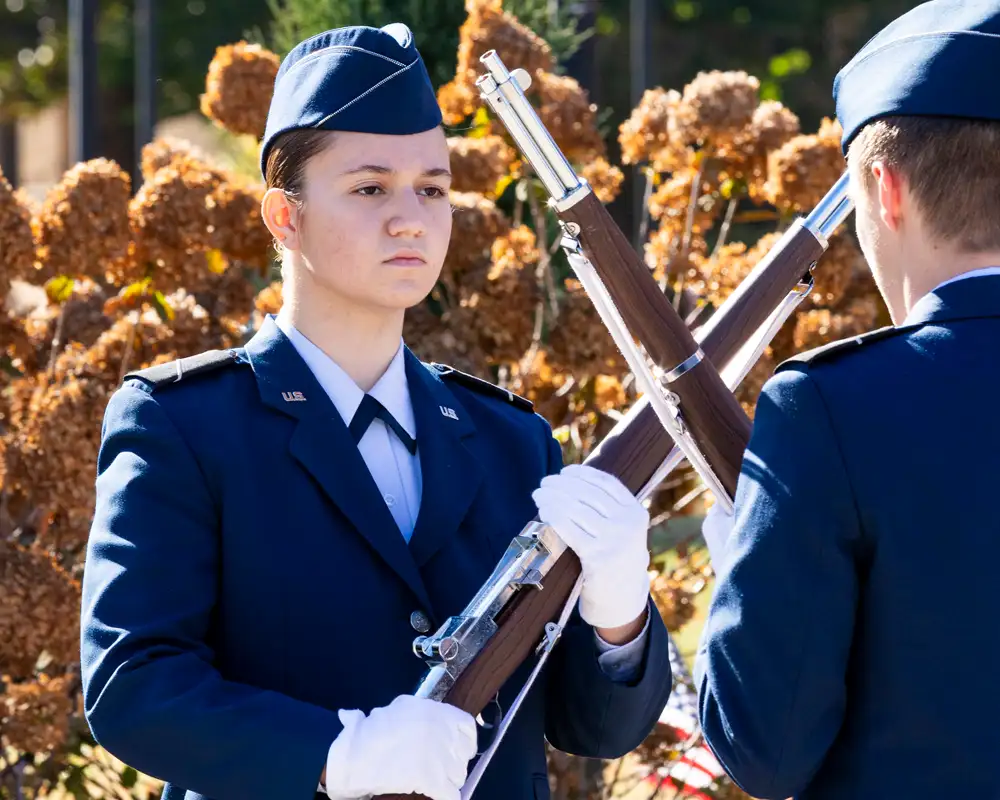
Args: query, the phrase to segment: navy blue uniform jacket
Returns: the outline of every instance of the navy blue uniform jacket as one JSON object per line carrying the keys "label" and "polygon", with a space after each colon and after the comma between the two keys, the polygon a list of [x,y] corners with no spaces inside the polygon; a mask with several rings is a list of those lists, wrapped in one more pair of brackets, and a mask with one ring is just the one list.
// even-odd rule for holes
{"label": "navy blue uniform jacket", "polygon": [[830,346],[786,363],[762,390],[737,492],[735,529],[705,630],[698,662],[701,719],[705,736],[726,769],[752,797],[812,800],[865,800],[999,797],[997,762],[1000,755],[1000,595],[995,588],[1000,551],[998,488],[1000,477],[1000,276],[977,276],[943,286],[920,300],[903,325]]}
{"label": "navy blue uniform jacket", "polygon": [[[543,417],[513,405],[502,392],[477,390],[432,370],[406,351],[406,367],[417,427],[424,488],[416,528],[407,546],[338,412],[288,340],[269,317],[233,364],[155,388],[137,377],[125,381],[107,405],[99,457],[96,511],[85,565],[82,612],[82,675],[87,719],[98,742],[131,766],[168,782],[166,800],[281,800],[313,798],[329,747],[341,729],[336,709],[380,707],[415,689],[424,668],[412,651],[411,612],[424,611],[435,627],[462,610],[493,569],[512,538],[538,513],[530,495],[546,474],[561,470],[561,452]],[[593,630],[575,617],[475,792],[483,800],[548,798],[543,736],[556,748],[591,757],[617,757],[636,747],[654,726],[671,689],[666,631],[653,606],[642,671],[631,683],[615,683],[600,669]],[[500,706],[507,709],[532,664],[528,662],[500,693]]]}

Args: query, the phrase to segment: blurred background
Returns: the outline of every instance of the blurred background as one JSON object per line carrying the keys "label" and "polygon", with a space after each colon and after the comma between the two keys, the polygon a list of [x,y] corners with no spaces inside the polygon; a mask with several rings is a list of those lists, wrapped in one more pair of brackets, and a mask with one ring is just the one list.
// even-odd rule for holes
{"label": "blurred background", "polygon": [[[427,299],[407,312],[404,339],[419,357],[453,365],[529,397],[552,426],[567,464],[584,460],[637,401],[637,384],[559,248],[560,233],[543,187],[474,90],[480,55],[488,49],[533,75],[528,97],[554,139],[633,243],[658,284],[693,331],[703,324],[800,216],[812,210],[845,169],[830,93],[834,75],[872,34],[915,3],[891,0],[71,0],[0,0],[0,800],[160,797],[162,785],[96,746],[82,715],[79,674],[79,583],[94,506],[93,488],[104,408],[127,371],[212,349],[240,346],[282,302],[280,271],[258,208],[263,192],[257,156],[278,63],[298,41],[331,27],[403,21],[413,29],[444,111],[453,174],[454,234],[439,283]],[[733,800],[747,797],[729,782],[700,737],[690,668],[714,583],[699,527],[712,498],[696,473],[681,464],[649,498],[652,596],[671,636],[675,690],[654,731],[637,751],[607,764],[548,752],[553,800]],[[889,323],[848,221],[835,234],[815,270],[812,290],[782,327],[735,394],[751,418],[760,388],[781,361],[795,353]]]}
{"label": "blurred background", "polygon": [[[180,133],[210,147],[213,140],[197,105],[216,46],[243,38],[264,43],[280,54],[294,43],[295,32],[320,19],[328,27],[359,22],[375,25],[398,19],[411,25],[434,80],[443,85],[454,73],[460,26],[467,14],[460,0],[7,0],[0,0],[0,165],[10,181],[41,199],[71,163],[97,156],[112,158],[127,169],[136,170],[140,147],[156,133]],[[761,79],[761,98],[781,100],[797,113],[804,129],[814,129],[823,115],[832,116],[831,87],[834,74],[875,31],[916,3],[897,0],[764,0],[749,2],[726,0],[541,0],[519,4],[529,8],[528,21],[558,47],[577,49],[560,64],[583,87],[600,110],[601,131],[607,136],[612,160],[617,160],[616,131],[648,87],[680,88],[700,70],[745,70]],[[612,207],[617,219],[632,229],[642,195],[626,190]]]}

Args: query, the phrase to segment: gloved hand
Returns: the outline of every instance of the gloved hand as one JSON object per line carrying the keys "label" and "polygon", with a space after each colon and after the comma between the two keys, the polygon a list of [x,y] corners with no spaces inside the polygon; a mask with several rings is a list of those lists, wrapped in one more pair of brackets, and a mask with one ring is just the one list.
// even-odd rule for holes
{"label": "gloved hand", "polygon": [[734,528],[734,517],[728,513],[716,501],[709,510],[702,524],[702,534],[708,548],[713,567],[717,573],[725,566],[726,544]]}
{"label": "gloved hand", "polygon": [[331,800],[355,800],[362,797],[386,794],[421,794],[432,800],[459,800],[461,788],[467,777],[468,763],[477,753],[476,722],[470,714],[444,703],[405,695],[396,698],[387,706],[372,710],[367,716],[359,710],[341,710],[338,715],[345,728],[330,747],[326,771],[326,791]]}
{"label": "gloved hand", "polygon": [[583,579],[579,608],[582,619],[593,627],[610,628],[626,625],[638,618],[647,606],[650,586],[647,535],[649,515],[646,509],[618,479],[610,474],[585,465],[568,465],[558,474],[545,477],[532,496],[538,508],[539,520],[552,526],[565,543],[575,552],[581,562]]}

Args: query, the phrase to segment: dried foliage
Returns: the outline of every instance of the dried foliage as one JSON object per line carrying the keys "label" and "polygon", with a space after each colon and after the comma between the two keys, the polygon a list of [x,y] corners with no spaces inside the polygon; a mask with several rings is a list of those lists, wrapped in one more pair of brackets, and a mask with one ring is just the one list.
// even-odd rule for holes
{"label": "dried foliage", "polygon": [[3,305],[9,288],[10,281],[14,279],[26,279],[32,275],[34,268],[35,249],[32,234],[30,211],[19,199],[4,175],[0,171],[0,309]]}
{"label": "dried foliage", "polygon": [[488,135],[480,138],[458,136],[448,137],[451,169],[453,175],[452,188],[455,192],[467,193],[474,192],[486,195],[493,193],[501,179],[508,175],[515,158],[515,152],[504,140],[501,136]]}
{"label": "dried foliage", "polygon": [[769,156],[769,177],[764,190],[766,199],[784,212],[808,213],[819,201],[845,170],[846,164],[840,146],[842,130],[838,122],[825,119],[816,134],[795,136]]}
{"label": "dried foliage", "polygon": [[533,75],[539,70],[550,72],[555,68],[550,45],[502,8],[502,0],[466,0],[465,7],[469,14],[459,31],[459,43],[455,79],[438,89],[438,99],[447,125],[457,125],[476,112],[480,105],[479,93],[474,83],[482,71],[480,57],[490,50],[496,50],[505,63],[517,65]]}
{"label": "dried foliage", "polygon": [[71,692],[72,679],[68,676],[51,678],[43,673],[35,680],[9,685],[5,693],[0,694],[0,742],[21,752],[50,752],[64,745],[69,735],[70,719],[75,706]]}
{"label": "dried foliage", "polygon": [[127,251],[130,239],[128,207],[131,190],[131,178],[117,164],[106,159],[96,159],[72,166],[58,185],[48,193],[39,215],[35,218],[38,272],[34,279],[42,281],[61,275],[100,278],[104,262],[121,258]]}
{"label": "dried foliage", "polygon": [[558,75],[538,69],[534,74],[528,97],[537,98],[537,112],[540,119],[568,159],[575,163],[584,163],[605,155],[606,148],[596,125],[597,106],[590,102],[586,93],[574,78]]}
{"label": "dried foliage", "polygon": [[50,664],[67,666],[78,660],[80,587],[78,583],[49,556],[0,539],[0,585],[4,590],[0,597],[0,673],[18,679],[31,677],[40,658],[47,653]]}
{"label": "dried foliage", "polygon": [[280,63],[279,56],[258,45],[241,41],[234,44],[219,47],[209,65],[205,92],[200,99],[200,106],[203,114],[231,132],[250,135],[257,139],[262,138],[266,127],[267,113]]}
{"label": "dried foliage", "polygon": [[670,117],[672,129],[678,140],[685,145],[703,145],[709,143],[718,149],[732,142],[751,121],[758,104],[759,79],[740,71],[710,71],[700,73],[686,86]]}

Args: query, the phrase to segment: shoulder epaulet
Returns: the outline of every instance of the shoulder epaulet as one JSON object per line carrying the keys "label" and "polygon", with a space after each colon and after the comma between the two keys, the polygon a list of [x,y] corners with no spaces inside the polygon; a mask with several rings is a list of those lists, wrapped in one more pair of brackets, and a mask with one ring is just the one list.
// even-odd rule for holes
{"label": "shoulder epaulet", "polygon": [[877,341],[882,340],[913,329],[920,326],[887,326],[863,334],[831,342],[816,348],[793,355],[779,364],[775,371],[797,364],[813,364],[831,359],[855,350],[859,347]]}
{"label": "shoulder epaulet", "polygon": [[470,374],[465,373],[447,365],[436,363],[432,363],[428,365],[433,372],[442,377],[456,382],[471,390],[499,398],[508,402],[517,408],[530,412],[534,410],[534,405],[530,400]]}
{"label": "shoulder epaulet", "polygon": [[240,363],[241,357],[236,350],[220,350],[216,349],[127,373],[122,380],[137,378],[156,388],[180,382],[184,379]]}

